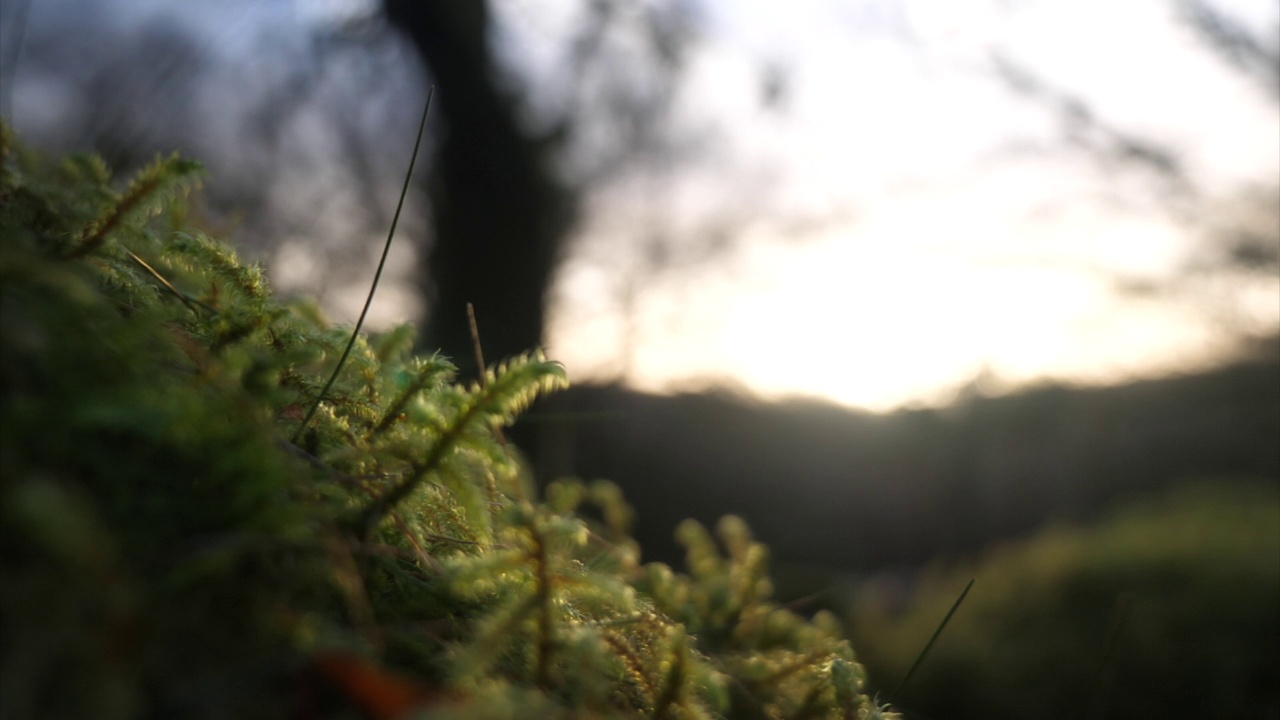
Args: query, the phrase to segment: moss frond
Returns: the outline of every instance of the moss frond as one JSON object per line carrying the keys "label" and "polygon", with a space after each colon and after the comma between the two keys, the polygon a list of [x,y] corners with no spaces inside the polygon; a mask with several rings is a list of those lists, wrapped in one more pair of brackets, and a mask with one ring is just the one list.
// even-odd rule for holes
{"label": "moss frond", "polygon": [[[175,154],[167,158],[158,158],[135,177],[124,192],[102,209],[94,220],[84,227],[69,253],[70,258],[80,257],[97,249],[113,231],[126,230],[170,208],[176,195],[184,192],[197,182],[203,167],[199,163],[181,158]],[[105,167],[90,160],[89,167],[96,172],[91,174],[100,178]]]}
{"label": "moss frond", "polygon": [[[495,435],[538,396],[567,386],[565,369],[536,352],[510,360],[464,388],[444,357],[410,355],[411,328],[354,340],[347,365],[333,372],[352,335],[304,306],[277,303],[261,270],[185,222],[180,196],[196,182],[198,165],[175,158],[157,160],[118,194],[102,161],[86,156],[52,164],[23,149],[0,124],[0,424],[0,528],[6,562],[0,590],[0,715],[6,717],[337,718],[862,718],[881,710],[862,693],[862,669],[831,619],[807,620],[769,602],[768,554],[739,519],[725,519],[714,536],[696,523],[681,526],[691,573],[639,563],[629,509],[616,485],[564,481],[549,487],[542,503],[520,486],[520,462]],[[584,503],[600,507],[601,523],[578,516]],[[290,441],[312,405],[314,420]]]}

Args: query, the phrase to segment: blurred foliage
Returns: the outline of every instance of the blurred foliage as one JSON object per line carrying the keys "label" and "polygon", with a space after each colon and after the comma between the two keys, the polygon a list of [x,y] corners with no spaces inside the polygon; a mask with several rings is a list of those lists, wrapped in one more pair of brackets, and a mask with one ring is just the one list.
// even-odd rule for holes
{"label": "blurred foliage", "polygon": [[657,396],[621,388],[579,385],[545,399],[516,430],[537,453],[542,476],[606,477],[619,484],[642,519],[635,532],[649,557],[680,557],[667,529],[689,516],[709,524],[726,511],[743,517],[770,548],[776,573],[790,563],[828,572],[798,594],[810,593],[837,574],[923,564],[936,555],[975,552],[994,540],[1026,536],[1051,518],[1084,522],[1121,497],[1163,490],[1189,477],[1236,476],[1280,480],[1280,338],[1274,336],[1258,343],[1249,355],[1212,369],[1106,387],[1047,385],[988,397],[980,387],[951,406],[872,414],[815,401],[760,402],[722,392]]}
{"label": "blurred foliage", "polygon": [[1222,481],[1185,485],[1156,498],[1124,505],[1090,527],[1053,525],[1031,538],[994,548],[975,563],[939,563],[926,571],[906,603],[898,606],[887,593],[864,595],[853,618],[854,636],[877,686],[886,690],[900,681],[969,578],[977,578],[973,589],[918,670],[895,698],[907,717],[970,718],[1275,718],[1280,708],[1280,489],[1275,482]]}
{"label": "blurred foliage", "polygon": [[[103,162],[84,156],[53,163],[24,151],[0,125],[0,479],[0,638],[0,718],[30,718],[581,718],[875,718],[886,714],[862,693],[863,673],[832,615],[807,620],[771,602],[766,551],[735,518],[721,522],[717,541],[695,522],[682,527],[692,575],[638,562],[639,549],[629,535],[630,511],[614,485],[561,481],[538,503],[519,460],[497,435],[537,394],[565,386],[564,370],[536,355],[518,357],[466,387],[456,382],[452,365],[440,356],[414,357],[409,328],[360,339],[329,394],[317,399],[350,332],[324,324],[313,307],[276,303],[261,272],[186,222],[183,196],[198,180],[199,166],[177,158],[159,159],[118,192]],[[595,522],[576,514],[583,504],[597,507]],[[298,431],[315,402],[314,422]]]}

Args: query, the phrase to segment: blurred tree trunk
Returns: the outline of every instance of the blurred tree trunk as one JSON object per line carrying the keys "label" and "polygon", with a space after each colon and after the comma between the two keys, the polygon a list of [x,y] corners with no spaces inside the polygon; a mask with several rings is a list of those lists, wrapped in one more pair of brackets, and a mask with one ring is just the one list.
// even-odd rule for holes
{"label": "blurred tree trunk", "polygon": [[434,233],[432,248],[425,256],[424,282],[428,303],[428,324],[423,343],[427,349],[440,349],[457,363],[464,378],[473,376],[475,370],[465,306],[469,301],[476,307],[487,363],[539,346],[543,339],[544,301],[562,243],[575,218],[577,194],[555,173],[555,143],[520,126],[518,102],[502,84],[489,48],[491,18],[484,0],[383,0],[388,19],[412,39],[437,87],[438,128],[437,150],[427,183]]}

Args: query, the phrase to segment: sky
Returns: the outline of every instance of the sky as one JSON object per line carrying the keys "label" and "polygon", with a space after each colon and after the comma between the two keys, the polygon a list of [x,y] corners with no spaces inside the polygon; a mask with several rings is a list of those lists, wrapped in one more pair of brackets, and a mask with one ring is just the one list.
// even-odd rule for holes
{"label": "sky", "polygon": [[[1273,193],[1280,176],[1280,114],[1274,97],[1228,66],[1174,16],[1175,0],[796,0],[685,0],[697,26],[672,118],[690,133],[691,159],[591,191],[582,225],[554,289],[547,348],[576,381],[621,379],[652,392],[724,384],[769,398],[808,396],[873,410],[946,403],[965,388],[998,392],[1042,381],[1115,382],[1204,366],[1222,356],[1239,330],[1265,334],[1280,329],[1280,277],[1243,273],[1190,273],[1205,251],[1204,233],[1237,215],[1240,189],[1253,184]],[[47,1],[33,4],[32,27],[57,8],[101,11],[101,30],[121,33],[160,14],[179,18],[227,68],[186,104],[193,117],[243,116],[252,109],[227,104],[227,87],[246,97],[253,82],[279,88],[297,78],[237,58],[263,50],[307,52],[304,31],[376,5],[366,0],[262,0],[192,6],[167,0]],[[1068,128],[1050,100],[1017,94],[994,68],[997,56],[1034,75],[1058,97],[1078,98],[1103,128],[1172,149],[1201,195],[1189,214],[1158,176],[1063,143]],[[495,0],[498,50],[540,103],[561,101],[564,37],[580,4],[553,0]],[[418,97],[395,89],[410,76],[386,78],[380,103],[351,99],[361,76],[330,72],[316,102],[327,108],[382,108],[374,125],[379,136],[408,137],[420,107]],[[330,184],[323,166],[290,183],[297,196],[279,201],[348,239],[356,231],[344,225],[364,198]],[[400,244],[373,310],[378,325],[411,319],[421,310],[411,286],[412,248]],[[52,132],[57,119],[78,109],[56,82],[28,74],[15,93],[30,130]],[[316,283],[307,245],[287,238],[268,265],[279,288],[300,290]],[[1214,0],[1275,42],[1280,2]],[[368,282],[363,277],[328,296],[334,320],[354,319]],[[301,120],[283,142],[322,146],[332,128]],[[764,70],[781,79],[774,104],[761,102]],[[732,238],[715,252],[698,252],[717,227]],[[656,234],[672,238],[657,261],[642,240]],[[401,157],[393,152],[386,176],[399,183]],[[1261,223],[1271,232],[1280,222],[1273,203]],[[235,182],[234,168],[212,182]]]}
{"label": "sky", "polygon": [[[1125,293],[1116,285],[1174,282],[1201,248],[1191,226],[1150,202],[1141,173],[1099,168],[1087,154],[1063,150],[1060,124],[1044,105],[1015,96],[989,69],[993,51],[1012,58],[1087,102],[1106,123],[1177,149],[1196,180],[1213,193],[1280,178],[1280,124],[1274,104],[1252,82],[1229,69],[1173,18],[1170,2],[1033,2],[1009,4],[974,2],[795,3],[743,2],[707,4],[708,37],[695,71],[698,97],[710,110],[733,119],[724,125],[750,168],[770,174],[769,207],[785,215],[826,218],[794,232],[759,227],[714,265],[646,280],[628,322],[595,300],[608,288],[610,229],[605,223],[596,260],[580,256],[567,270],[551,340],[552,353],[583,373],[621,374],[642,387],[658,390],[695,386],[723,375],[766,397],[817,396],[872,410],[945,402],[966,384],[992,391],[1048,380],[1111,382],[1200,367],[1220,357],[1237,328],[1261,332],[1280,327],[1280,283],[1274,277],[1221,276],[1177,298]],[[790,71],[787,112],[775,117],[752,109],[753,63],[777,62]],[[1275,4],[1241,5],[1253,22],[1275,27]]]}

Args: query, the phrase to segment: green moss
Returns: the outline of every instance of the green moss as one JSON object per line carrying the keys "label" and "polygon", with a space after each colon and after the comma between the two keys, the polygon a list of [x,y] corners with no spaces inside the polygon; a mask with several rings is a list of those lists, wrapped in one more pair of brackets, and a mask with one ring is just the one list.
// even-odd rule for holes
{"label": "green moss", "polygon": [[[412,356],[410,328],[358,339],[350,359],[296,444],[290,442],[337,361],[350,331],[325,325],[310,308],[277,303],[260,268],[241,263],[230,249],[186,224],[182,198],[199,177],[198,165],[176,158],[160,159],[118,192],[100,160],[76,156],[55,165],[17,146],[7,127],[0,133],[0,392],[0,478],[3,578],[0,588],[0,716],[7,718],[474,718],[623,717],[864,718],[882,712],[862,694],[863,672],[831,617],[806,620],[770,602],[766,552],[737,520],[725,520],[717,542],[698,525],[681,529],[694,573],[686,577],[660,565],[641,566],[628,532],[629,510],[613,485],[558,482],[538,501],[517,459],[494,435],[537,395],[567,384],[561,367],[533,353],[490,371],[483,383],[461,386],[445,358]],[[584,502],[598,506],[601,524],[575,514]]]}

